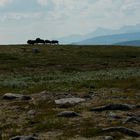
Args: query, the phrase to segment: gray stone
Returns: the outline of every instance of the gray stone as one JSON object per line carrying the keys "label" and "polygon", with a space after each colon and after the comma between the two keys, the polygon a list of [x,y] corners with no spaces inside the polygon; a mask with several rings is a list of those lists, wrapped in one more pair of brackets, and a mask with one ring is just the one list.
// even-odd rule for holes
{"label": "gray stone", "polygon": [[65,98],[61,99],[55,100],[55,104],[58,105],[63,105],[67,104],[72,105],[83,102],[86,100],[82,98]]}
{"label": "gray stone", "polygon": [[18,99],[25,100],[30,100],[33,99],[29,96],[25,95],[20,95],[22,96]]}
{"label": "gray stone", "polygon": [[16,94],[12,93],[7,93],[3,95],[3,99],[6,100],[12,100],[16,99],[25,100],[31,100],[31,97],[27,95]]}
{"label": "gray stone", "polygon": [[58,112],[57,117],[76,117],[81,116],[79,114],[73,111],[64,111],[59,113]]}
{"label": "gray stone", "polygon": [[30,110],[26,113],[30,116],[34,116],[36,113],[36,111],[34,110]]}
{"label": "gray stone", "polygon": [[119,132],[127,135],[133,137],[140,137],[140,132],[136,131],[135,130],[124,127],[118,126],[120,127],[111,127],[102,129],[103,134],[104,133],[115,132]]}
{"label": "gray stone", "polygon": [[103,140],[113,140],[113,137],[111,136],[105,136]]}
{"label": "gray stone", "polygon": [[96,107],[90,110],[91,111],[100,111],[113,110],[120,110],[125,111],[130,110],[134,108],[135,108],[135,106],[126,104],[110,104],[108,105]]}
{"label": "gray stone", "polygon": [[34,53],[40,53],[40,50],[37,48],[33,48],[32,51]]}
{"label": "gray stone", "polygon": [[113,119],[121,119],[121,117],[115,113],[113,112],[109,112],[108,116]]}
{"label": "gray stone", "polygon": [[36,137],[32,136],[16,136],[10,139],[8,140],[38,140]]}
{"label": "gray stone", "polygon": [[136,123],[140,123],[140,117],[138,116],[131,116],[133,117],[129,117],[122,123],[125,124],[131,122]]}

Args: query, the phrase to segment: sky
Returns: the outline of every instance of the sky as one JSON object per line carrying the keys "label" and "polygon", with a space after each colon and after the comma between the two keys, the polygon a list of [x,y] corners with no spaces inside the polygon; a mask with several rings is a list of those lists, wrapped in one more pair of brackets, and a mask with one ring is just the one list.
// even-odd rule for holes
{"label": "sky", "polygon": [[140,0],[0,0],[0,44],[10,44],[25,43],[29,39],[34,39],[38,37],[45,39],[56,39],[62,37],[68,36],[74,34],[84,34],[89,33],[100,27],[107,28],[116,29],[126,25],[133,25],[140,24]]}

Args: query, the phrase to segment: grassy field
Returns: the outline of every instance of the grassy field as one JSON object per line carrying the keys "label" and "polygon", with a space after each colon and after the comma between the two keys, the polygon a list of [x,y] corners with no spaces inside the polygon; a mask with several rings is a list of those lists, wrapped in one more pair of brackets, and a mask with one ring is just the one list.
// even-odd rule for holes
{"label": "grassy field", "polygon": [[[41,136],[46,140],[60,139],[63,140],[71,138],[72,139],[83,139],[83,140],[97,136],[100,128],[107,126],[115,126],[120,125],[120,120],[111,121],[106,119],[106,113],[101,114],[88,112],[89,108],[107,103],[128,103],[135,104],[139,103],[140,99],[139,92],[140,94],[140,48],[136,47],[114,46],[77,46],[71,45],[49,46],[37,45],[39,46],[14,45],[8,46],[0,46],[0,95],[10,92],[11,93],[29,94],[35,98],[35,99],[39,97],[36,95],[45,90],[50,95],[57,95],[70,94],[82,97],[88,95],[97,94],[98,96],[94,98],[95,99],[68,109],[82,113],[83,118],[74,119],[56,118],[55,114],[64,110],[56,107],[52,100],[50,101],[35,100],[35,102],[21,102],[17,101],[7,102],[0,99],[0,124],[3,131],[3,139],[6,140],[10,137],[17,135],[25,134],[26,135],[36,133]],[[27,112],[32,109],[36,110],[39,113],[33,118],[27,118]],[[119,134],[114,134],[115,139],[127,139],[127,138]],[[140,126],[128,124],[127,127],[140,130]],[[32,48],[38,48],[40,52],[38,53],[34,53]],[[24,47],[28,49],[24,53],[23,49]],[[123,113],[117,112],[118,113],[125,116]]]}
{"label": "grassy field", "polygon": [[105,46],[34,46],[40,49],[40,53],[36,54],[32,52],[32,48],[30,46],[24,46],[29,48],[26,53],[21,50],[22,46],[0,46],[0,93],[16,91],[18,92],[22,90],[31,93],[38,91],[46,90],[53,91],[89,91],[93,88],[110,87],[117,87],[128,88],[130,87],[139,88],[139,81],[140,73],[139,69],[140,65],[140,48],[131,47]]}

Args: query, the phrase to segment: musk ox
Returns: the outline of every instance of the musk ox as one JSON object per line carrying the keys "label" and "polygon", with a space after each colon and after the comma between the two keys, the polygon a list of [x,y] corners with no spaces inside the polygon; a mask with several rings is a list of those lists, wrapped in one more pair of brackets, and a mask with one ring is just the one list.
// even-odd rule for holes
{"label": "musk ox", "polygon": [[37,38],[36,39],[36,44],[45,44],[45,41],[43,39]]}
{"label": "musk ox", "polygon": [[59,43],[59,41],[57,40],[53,40],[52,39],[51,44],[53,44],[56,45],[54,44],[58,45]]}
{"label": "musk ox", "polygon": [[27,44],[31,45],[40,44],[47,44],[58,45],[59,43],[59,41],[58,40],[54,40],[50,41],[51,40],[45,40],[38,38],[35,39],[37,40],[29,40],[28,39]]}
{"label": "musk ox", "polygon": [[46,45],[47,44],[51,44],[51,41],[49,40],[45,40]]}
{"label": "musk ox", "polygon": [[37,42],[34,40],[29,40],[28,39],[27,44],[32,45],[33,45]]}

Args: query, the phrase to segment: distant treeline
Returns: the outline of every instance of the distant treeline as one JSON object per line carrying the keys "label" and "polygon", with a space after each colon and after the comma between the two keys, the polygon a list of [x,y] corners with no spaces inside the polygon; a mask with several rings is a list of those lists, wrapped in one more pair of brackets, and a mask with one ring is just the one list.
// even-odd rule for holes
{"label": "distant treeline", "polygon": [[51,44],[58,45],[59,43],[59,41],[57,40],[45,40],[38,38],[34,39],[36,40],[29,40],[28,39],[27,44],[31,45],[40,44]]}

